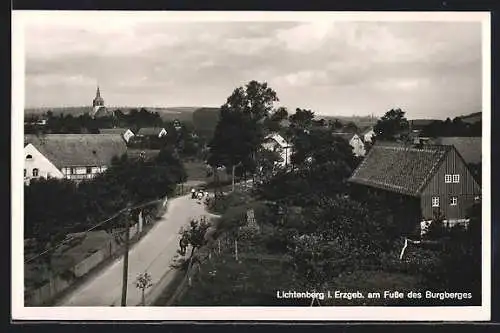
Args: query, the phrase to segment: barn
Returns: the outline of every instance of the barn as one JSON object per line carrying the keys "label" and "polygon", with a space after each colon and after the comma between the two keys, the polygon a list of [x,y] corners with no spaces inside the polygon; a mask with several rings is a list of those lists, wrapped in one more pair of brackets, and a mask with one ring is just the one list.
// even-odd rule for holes
{"label": "barn", "polygon": [[481,196],[481,188],[474,178],[461,155],[453,145],[431,145],[419,146],[385,142],[377,142],[349,179],[350,183],[371,188],[380,191],[387,192],[418,201],[420,220],[430,220],[437,214],[443,215],[446,223],[450,225],[466,222],[467,211]]}

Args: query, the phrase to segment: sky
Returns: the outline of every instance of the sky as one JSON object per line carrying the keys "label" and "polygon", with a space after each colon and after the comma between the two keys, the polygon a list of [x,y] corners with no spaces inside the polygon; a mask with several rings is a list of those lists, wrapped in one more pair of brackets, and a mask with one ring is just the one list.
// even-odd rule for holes
{"label": "sky", "polygon": [[304,20],[244,21],[185,21],[139,15],[133,16],[93,15],[89,13],[77,16],[53,15],[49,18],[32,18],[26,22],[24,31],[25,59],[25,107],[90,106],[98,84],[106,105],[140,107],[221,106],[233,90],[251,80],[264,81],[277,92],[280,101],[276,106],[310,109],[321,115],[373,115],[379,117],[392,108],[398,107],[404,110],[409,118],[445,118],[481,111],[482,60],[481,49],[481,24],[477,22],[422,21],[416,22],[371,21],[326,19],[310,21]]}

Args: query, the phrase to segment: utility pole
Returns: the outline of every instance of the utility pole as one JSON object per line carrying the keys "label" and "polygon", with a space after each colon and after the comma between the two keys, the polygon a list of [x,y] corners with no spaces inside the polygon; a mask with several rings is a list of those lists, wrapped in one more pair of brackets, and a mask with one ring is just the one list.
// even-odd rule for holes
{"label": "utility pole", "polygon": [[121,306],[126,306],[127,295],[128,275],[128,265],[129,253],[130,233],[130,229],[129,231],[130,225],[130,204],[128,204],[128,208],[125,212],[125,224],[126,228],[125,235],[125,250],[123,262],[123,268],[122,287],[122,291]]}
{"label": "utility pole", "polygon": [[232,168],[232,192],[234,192],[235,188],[235,167],[237,166],[233,165]]}

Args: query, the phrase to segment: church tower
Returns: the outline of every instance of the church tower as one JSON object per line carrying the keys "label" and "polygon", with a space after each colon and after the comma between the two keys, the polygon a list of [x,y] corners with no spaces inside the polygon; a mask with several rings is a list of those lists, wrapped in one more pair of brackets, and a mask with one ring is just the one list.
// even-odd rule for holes
{"label": "church tower", "polygon": [[110,114],[109,113],[106,109],[103,98],[101,97],[100,90],[99,86],[97,86],[96,96],[93,100],[93,106],[92,117],[94,118],[103,116],[107,116]]}
{"label": "church tower", "polygon": [[95,108],[97,106],[104,106],[104,101],[100,94],[100,89],[98,85],[97,87],[96,96],[93,101],[93,107]]}

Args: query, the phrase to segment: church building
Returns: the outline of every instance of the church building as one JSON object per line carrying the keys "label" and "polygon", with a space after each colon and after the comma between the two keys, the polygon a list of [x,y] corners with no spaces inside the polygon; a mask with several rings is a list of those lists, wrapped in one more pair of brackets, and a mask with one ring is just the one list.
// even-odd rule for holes
{"label": "church building", "polygon": [[92,116],[94,118],[106,116],[111,116],[112,114],[113,113],[107,110],[104,104],[104,100],[101,96],[100,91],[100,89],[98,85],[96,93],[96,97],[93,99],[93,103]]}

